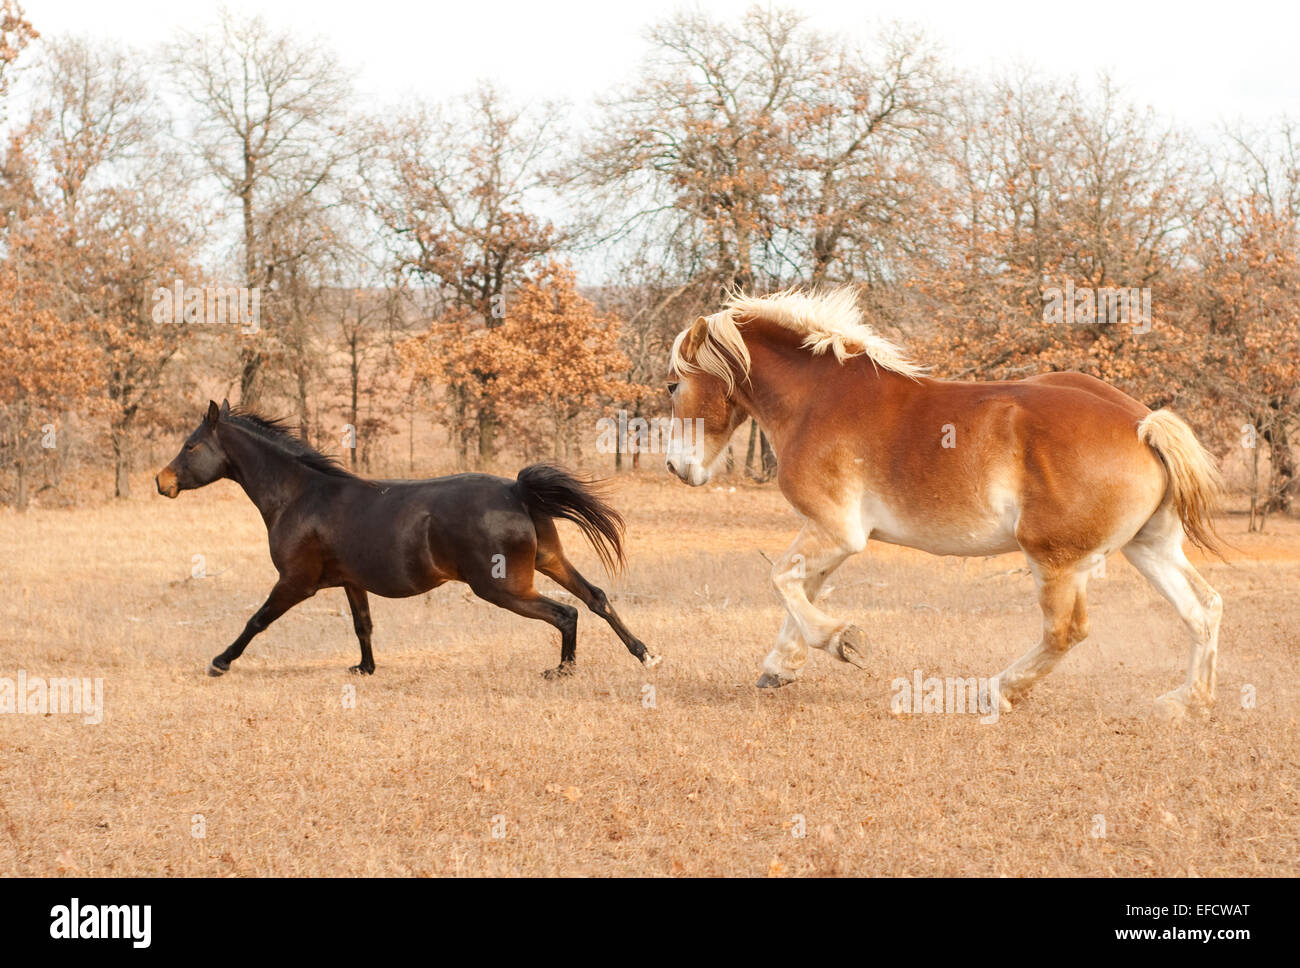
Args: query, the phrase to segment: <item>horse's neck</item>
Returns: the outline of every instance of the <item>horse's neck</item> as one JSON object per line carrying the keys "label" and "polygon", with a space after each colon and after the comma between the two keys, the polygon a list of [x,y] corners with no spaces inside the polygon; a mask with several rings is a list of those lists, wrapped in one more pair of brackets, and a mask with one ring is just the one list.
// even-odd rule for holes
{"label": "horse's neck", "polygon": [[745,338],[751,357],[750,378],[737,382],[736,399],[764,430],[779,457],[784,443],[793,435],[806,430],[809,420],[846,405],[866,406],[894,399],[910,391],[909,380],[857,358],[842,363],[830,352],[815,356],[799,345],[799,337],[746,326]]}
{"label": "horse's neck", "polygon": [[830,373],[826,357],[815,357],[800,346],[796,335],[761,324],[750,324],[744,328],[744,338],[751,357],[750,374],[737,382],[736,400],[762,428],[779,456],[783,443],[809,413],[818,399],[827,393],[826,379]]}
{"label": "horse's neck", "polygon": [[221,442],[231,464],[231,478],[240,485],[258,509],[269,526],[279,515],[302,491],[304,479],[309,472],[299,462],[244,429],[226,425],[227,432],[222,435]]}

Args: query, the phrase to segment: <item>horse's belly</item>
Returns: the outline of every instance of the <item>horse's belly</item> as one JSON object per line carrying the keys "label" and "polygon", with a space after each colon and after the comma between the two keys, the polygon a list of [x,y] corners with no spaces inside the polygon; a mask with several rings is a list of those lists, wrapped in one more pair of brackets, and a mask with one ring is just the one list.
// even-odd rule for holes
{"label": "horse's belly", "polygon": [[869,537],[883,542],[912,548],[936,555],[969,557],[995,555],[1017,551],[1020,547],[1013,536],[975,532],[961,533],[931,533],[899,532],[882,529],[874,529]]}
{"label": "horse's belly", "polygon": [[885,505],[877,499],[868,499],[864,504],[864,524],[869,530],[869,537],[887,543],[913,548],[937,555],[970,557],[993,555],[1016,551],[1020,548],[1016,538],[1017,509],[1007,501],[979,507],[955,508],[940,508],[929,514],[899,511]]}
{"label": "horse's belly", "polygon": [[336,574],[336,584],[353,584],[381,597],[402,598],[422,594],[443,583],[448,577],[440,574],[433,561],[426,541],[408,539],[366,542],[337,551],[329,569]]}

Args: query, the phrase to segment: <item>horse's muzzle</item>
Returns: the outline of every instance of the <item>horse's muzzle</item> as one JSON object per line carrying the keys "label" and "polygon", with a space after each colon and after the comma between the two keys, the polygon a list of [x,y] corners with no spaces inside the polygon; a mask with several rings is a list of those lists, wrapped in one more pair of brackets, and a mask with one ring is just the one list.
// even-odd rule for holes
{"label": "horse's muzzle", "polygon": [[708,470],[696,461],[679,455],[669,456],[666,462],[668,471],[690,486],[697,487],[707,483],[711,477]]}
{"label": "horse's muzzle", "polygon": [[170,498],[176,498],[179,492],[179,483],[175,473],[169,468],[165,468],[157,474],[155,479],[158,492],[161,494]]}

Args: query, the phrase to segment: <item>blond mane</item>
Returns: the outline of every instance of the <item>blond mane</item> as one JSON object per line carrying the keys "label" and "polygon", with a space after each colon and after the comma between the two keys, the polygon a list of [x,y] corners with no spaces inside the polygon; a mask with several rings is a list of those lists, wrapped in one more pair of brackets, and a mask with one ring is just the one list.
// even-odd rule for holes
{"label": "blond mane", "polygon": [[747,375],[752,361],[739,329],[753,319],[762,319],[803,336],[802,347],[817,356],[830,350],[841,363],[850,358],[864,355],[879,367],[915,380],[925,369],[907,359],[902,349],[864,323],[853,289],[842,287],[824,292],[789,289],[765,296],[731,295],[723,310],[707,318],[707,335],[688,360],[681,349],[691,327],[679,334],[673,344],[671,362],[678,372],[703,371],[719,377],[727,384],[729,392],[735,388],[736,374]]}

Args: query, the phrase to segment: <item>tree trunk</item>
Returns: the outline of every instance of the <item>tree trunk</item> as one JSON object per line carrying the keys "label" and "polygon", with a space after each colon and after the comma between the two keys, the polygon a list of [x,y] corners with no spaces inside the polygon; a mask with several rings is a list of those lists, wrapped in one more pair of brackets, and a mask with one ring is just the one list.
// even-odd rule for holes
{"label": "tree trunk", "polygon": [[262,361],[260,353],[246,345],[241,351],[240,368],[240,406],[247,408],[252,408],[256,406],[259,389],[258,382]]}
{"label": "tree trunk", "polygon": [[411,397],[408,421],[408,450],[409,470],[413,476],[415,470],[414,449],[415,403],[414,392]]}
{"label": "tree trunk", "polygon": [[1265,435],[1270,445],[1271,483],[1265,508],[1266,512],[1289,512],[1292,505],[1292,487],[1296,474],[1295,462],[1285,423],[1280,417],[1275,419],[1272,427]]}
{"label": "tree trunk", "polygon": [[[253,191],[257,173],[254,158],[249,140],[245,136],[244,147],[244,180],[239,192],[242,212],[242,223],[245,252],[245,287],[251,291],[259,284],[257,268],[255,218],[253,206]],[[249,337],[243,337],[240,352],[240,406],[251,407],[256,405],[258,392],[258,379],[263,358],[255,345],[261,331],[259,325],[259,334]]]}
{"label": "tree trunk", "polygon": [[[615,450],[614,455],[614,468],[616,473],[621,472],[623,461],[622,459],[623,441],[618,439],[618,434],[616,430]],[[620,414],[624,412],[625,408],[615,412],[615,421],[617,422]]]}
{"label": "tree trunk", "polygon": [[477,423],[478,429],[478,453],[479,469],[490,469],[495,457],[495,443],[498,426],[498,422],[495,414],[486,403],[479,410]]}
{"label": "tree trunk", "polygon": [[1251,486],[1248,532],[1254,532],[1262,529],[1262,524],[1259,524],[1259,508],[1258,491],[1259,469],[1259,446],[1254,446],[1252,451]]}
{"label": "tree trunk", "polygon": [[297,367],[296,381],[297,381],[299,419],[300,425],[299,429],[300,435],[304,441],[311,441],[311,436],[309,398],[307,379],[307,368],[304,360],[300,357]]}
{"label": "tree trunk", "polygon": [[[640,467],[641,454],[640,447],[640,441],[637,435],[629,431],[626,436],[626,444],[629,450],[631,456],[632,470],[636,472]],[[633,421],[641,417],[640,403],[636,409],[628,421],[629,427]]]}
{"label": "tree trunk", "polygon": [[350,375],[351,379],[350,420],[353,431],[353,444],[351,458],[351,466],[355,472],[357,464],[357,451],[359,442],[357,438],[359,434],[358,424],[359,418],[359,363],[354,345]]}
{"label": "tree trunk", "polygon": [[116,427],[111,430],[111,441],[114,458],[115,488],[115,497],[124,499],[130,497],[129,468],[129,432],[124,428]]}
{"label": "tree trunk", "polygon": [[[26,468],[26,460],[20,451],[17,457],[15,464],[17,476],[15,506],[17,511],[24,512],[29,508],[29,495]],[[22,445],[22,437],[20,433],[18,440],[20,449]]]}
{"label": "tree trunk", "polygon": [[751,418],[750,425],[750,431],[745,466],[746,472],[751,476],[755,476],[754,463],[757,443],[758,431],[758,424]]}
{"label": "tree trunk", "polygon": [[451,435],[454,440],[457,464],[458,470],[468,470],[468,436],[469,432],[467,410],[463,389],[457,385],[448,386],[448,391],[453,397],[453,425],[451,429]]}
{"label": "tree trunk", "polygon": [[760,441],[762,460],[762,473],[759,478],[759,482],[768,482],[774,478],[777,471],[777,458],[764,432],[760,431]]}

